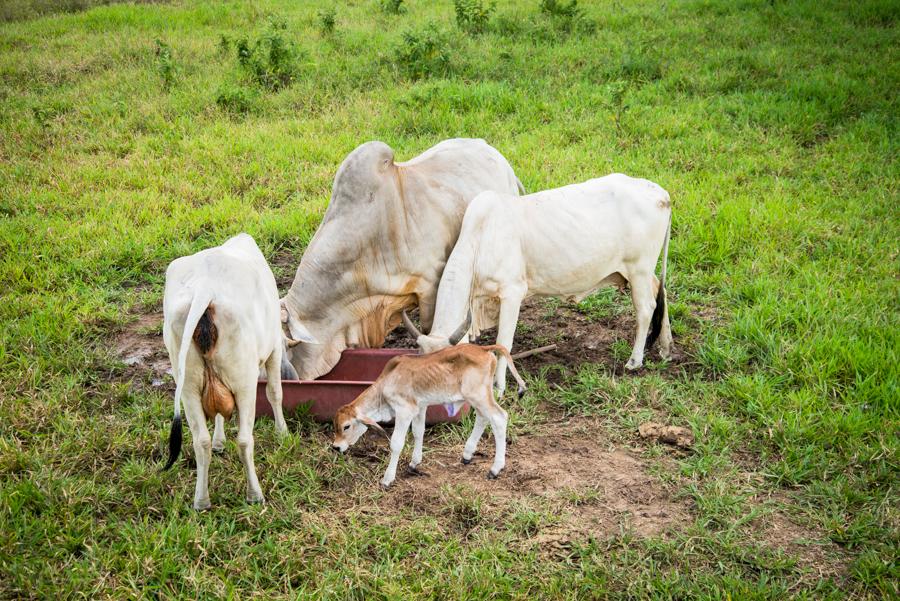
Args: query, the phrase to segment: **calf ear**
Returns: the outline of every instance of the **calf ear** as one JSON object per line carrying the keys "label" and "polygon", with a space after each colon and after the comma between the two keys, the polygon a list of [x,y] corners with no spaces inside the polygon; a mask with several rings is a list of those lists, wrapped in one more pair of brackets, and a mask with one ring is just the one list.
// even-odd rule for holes
{"label": "calf ear", "polygon": [[392,438],[387,433],[382,427],[382,426],[372,419],[368,417],[364,417],[359,419],[364,424],[377,430],[389,440]]}

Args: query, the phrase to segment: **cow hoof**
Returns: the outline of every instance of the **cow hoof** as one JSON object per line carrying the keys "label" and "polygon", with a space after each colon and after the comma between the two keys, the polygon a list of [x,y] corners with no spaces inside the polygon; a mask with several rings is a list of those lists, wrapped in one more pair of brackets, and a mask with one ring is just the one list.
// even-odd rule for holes
{"label": "cow hoof", "polygon": [[208,511],[211,507],[211,503],[208,498],[201,501],[194,501],[193,508],[197,511]]}
{"label": "cow hoof", "polygon": [[384,483],[386,482],[382,481],[379,484],[381,490],[385,491],[389,490],[390,486],[391,486],[392,482]]}
{"label": "cow hoof", "polygon": [[213,453],[218,455],[224,453],[225,448],[223,443],[220,445],[213,445],[212,448],[212,453]]}
{"label": "cow hoof", "polygon": [[265,499],[263,495],[248,495],[246,498],[246,502],[251,505],[256,504],[265,504]]}
{"label": "cow hoof", "polygon": [[472,458],[468,458],[463,457],[461,460],[461,462],[463,465],[467,465],[471,464],[472,460]]}
{"label": "cow hoof", "polygon": [[428,473],[421,471],[416,467],[408,466],[407,470],[407,474],[411,476],[422,477],[428,477],[429,475]]}
{"label": "cow hoof", "polygon": [[637,369],[642,366],[642,361],[636,361],[633,359],[629,359],[625,365],[625,369],[632,371]]}
{"label": "cow hoof", "polygon": [[494,471],[489,471],[486,477],[489,480],[496,480],[499,476],[499,471],[498,473],[492,472]]}

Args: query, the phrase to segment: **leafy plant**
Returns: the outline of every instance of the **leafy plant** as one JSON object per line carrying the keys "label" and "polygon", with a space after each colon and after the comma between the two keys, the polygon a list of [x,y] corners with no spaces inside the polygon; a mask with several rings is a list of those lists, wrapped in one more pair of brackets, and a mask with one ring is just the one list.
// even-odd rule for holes
{"label": "leafy plant", "polygon": [[388,14],[398,15],[406,11],[406,9],[403,5],[403,0],[381,0],[381,5],[382,11]]}
{"label": "leafy plant", "polygon": [[156,66],[158,72],[162,78],[164,90],[168,91],[174,83],[177,69],[172,53],[171,47],[159,39],[155,39],[156,46],[155,50]]}
{"label": "leafy plant", "polygon": [[234,113],[242,114],[250,112],[255,106],[259,94],[255,89],[233,84],[226,84],[219,89],[216,100],[218,106],[227,111]]}
{"label": "leafy plant", "polygon": [[328,7],[323,9],[318,12],[320,30],[323,35],[329,35],[334,32],[336,23],[336,9],[333,7]]}
{"label": "leafy plant", "polygon": [[457,25],[460,29],[473,34],[482,33],[486,28],[490,19],[496,8],[496,3],[485,4],[482,0],[454,0],[454,5]]}
{"label": "leafy plant", "polygon": [[409,76],[416,79],[434,75],[443,75],[448,73],[450,69],[450,55],[446,35],[439,30],[435,24],[431,23],[421,31],[408,31],[403,34],[401,43],[395,48],[395,60],[399,67]]}
{"label": "leafy plant", "polygon": [[540,0],[540,12],[551,19],[554,29],[564,33],[571,33],[575,32],[584,33],[592,33],[596,28],[596,24],[586,17],[582,9],[578,7],[578,0],[571,0],[567,3],[559,0]]}
{"label": "leafy plant", "polygon": [[273,90],[278,90],[291,84],[299,73],[299,63],[303,53],[296,43],[286,38],[287,24],[283,19],[271,16],[266,27],[259,37],[251,43],[247,38],[239,38],[234,44],[240,65],[258,84]]}

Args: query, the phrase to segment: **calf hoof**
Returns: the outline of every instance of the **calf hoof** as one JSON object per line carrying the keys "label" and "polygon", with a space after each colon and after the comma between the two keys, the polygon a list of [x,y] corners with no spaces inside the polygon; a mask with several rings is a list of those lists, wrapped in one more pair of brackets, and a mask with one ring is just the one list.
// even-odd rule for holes
{"label": "calf hoof", "polygon": [[219,445],[213,444],[212,449],[212,453],[219,455],[220,454],[224,453],[225,448],[224,443]]}
{"label": "calf hoof", "polygon": [[246,497],[246,502],[249,504],[265,504],[265,497],[261,494],[253,495],[255,494],[248,494]]}
{"label": "calf hoof", "polygon": [[637,361],[633,359],[629,359],[625,365],[625,369],[632,371],[637,369],[642,366],[642,361]]}
{"label": "calf hoof", "polygon": [[463,465],[467,465],[471,464],[472,460],[472,458],[468,458],[463,457],[461,460],[461,462]]}
{"label": "calf hoof", "polygon": [[486,477],[489,480],[496,480],[499,476],[500,472],[489,471]]}
{"label": "calf hoof", "polygon": [[407,474],[411,476],[422,477],[428,477],[429,475],[428,473],[421,471],[416,467],[409,466],[407,468]]}
{"label": "calf hoof", "polygon": [[211,501],[207,498],[199,501],[194,500],[193,507],[196,511],[208,511],[211,507]]}
{"label": "calf hoof", "polygon": [[379,484],[381,490],[386,491],[391,487],[392,482],[388,482],[386,483],[382,480]]}

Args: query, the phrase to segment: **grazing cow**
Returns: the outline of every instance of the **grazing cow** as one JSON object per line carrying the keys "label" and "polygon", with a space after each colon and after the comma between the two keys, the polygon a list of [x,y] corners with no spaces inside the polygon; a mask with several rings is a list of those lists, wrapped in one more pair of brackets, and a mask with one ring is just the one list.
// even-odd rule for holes
{"label": "grazing cow", "polygon": [[[476,411],[475,425],[464,447],[462,463],[469,464],[486,426],[489,422],[495,439],[495,457],[487,477],[494,480],[505,466],[506,428],[509,415],[495,402],[492,381],[497,362],[493,352],[498,352],[509,361],[510,370],[518,383],[520,397],[525,391],[525,384],[518,374],[506,348],[500,345],[486,346],[463,344],[426,355],[401,355],[390,360],[377,380],[351,403],[339,409],[334,419],[334,440],[331,448],[343,453],[363,435],[370,425],[390,439],[391,458],[380,485],[387,487],[394,481],[398,462],[404,446],[408,428],[412,425],[414,444],[409,470],[415,474],[421,461],[426,412],[429,405],[444,404],[452,416],[467,401]],[[392,436],[388,436],[377,422],[392,419],[395,423]]]}
{"label": "grazing cow", "polygon": [[422,323],[430,325],[440,274],[458,235],[467,204],[485,189],[517,195],[522,187],[506,159],[482,139],[451,139],[440,143],[408,162],[394,163],[394,151],[382,142],[367,142],[346,156],[335,177],[330,203],[322,221],[303,256],[290,290],[282,301],[282,317],[292,338],[314,337],[318,344],[301,344],[290,351],[289,358],[302,379],[312,379],[329,371],[337,362],[343,349],[350,347],[381,347],[387,333],[399,324],[402,309],[418,306]]}
{"label": "grazing cow", "polygon": [[[630,285],[637,325],[632,354],[625,366],[629,371],[641,367],[645,351],[659,336],[662,358],[670,356],[671,335],[666,305],[665,276],[671,222],[670,195],[657,184],[617,173],[583,183],[535,193],[520,198],[488,191],[475,198],[467,209],[459,238],[447,262],[440,284],[431,334],[423,336],[407,319],[403,319],[425,353],[448,346],[449,333],[461,323],[472,333],[498,325],[497,343],[511,349],[521,302],[528,296],[559,297],[580,301],[604,284]],[[500,357],[496,378],[497,389],[505,388],[505,359]],[[661,251],[663,256],[659,282],[653,274]],[[473,323],[463,322],[468,312],[475,317]]]}
{"label": "grazing cow", "polygon": [[[197,466],[197,479],[193,507],[198,510],[209,508],[208,473],[212,450],[224,447],[224,419],[229,419],[236,406],[239,420],[238,445],[248,484],[246,499],[252,503],[265,501],[254,468],[253,441],[257,379],[263,365],[267,375],[266,393],[272,406],[279,434],[288,431],[282,412],[282,369],[288,377],[296,379],[296,374],[284,356],[285,345],[296,341],[285,339],[282,332],[277,287],[271,270],[252,237],[240,233],[220,246],[172,261],[166,272],[163,337],[173,368],[176,385],[173,421],[169,440],[170,456],[165,469],[170,468],[180,454],[182,431],[180,410],[182,402],[192,436]],[[215,432],[211,441],[205,422],[215,416]]]}

